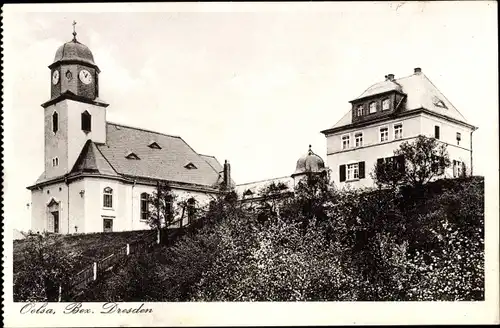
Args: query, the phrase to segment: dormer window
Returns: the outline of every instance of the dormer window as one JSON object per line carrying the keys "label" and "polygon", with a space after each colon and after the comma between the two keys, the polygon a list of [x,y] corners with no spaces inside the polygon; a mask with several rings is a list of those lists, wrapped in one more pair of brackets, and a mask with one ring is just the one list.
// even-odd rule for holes
{"label": "dormer window", "polygon": [[243,194],[244,197],[251,197],[253,194],[253,192],[249,189],[247,189]]}
{"label": "dormer window", "polygon": [[91,130],[91,116],[89,112],[87,111],[86,111],[81,114],[81,129],[85,132],[90,132]]}
{"label": "dormer window", "polygon": [[135,154],[136,153],[130,152],[125,156],[128,159],[133,160],[137,160],[141,159]]}
{"label": "dormer window", "polygon": [[388,99],[384,99],[382,102],[382,110],[389,110],[390,108],[390,100]]}
{"label": "dormer window", "polygon": [[58,130],[58,113],[56,112],[54,112],[52,116],[52,127],[53,133],[56,133]]}
{"label": "dormer window", "polygon": [[190,162],[191,163],[189,163],[184,166],[186,169],[191,169],[189,170],[193,169],[197,169],[197,168],[194,164]]}
{"label": "dormer window", "polygon": [[161,149],[161,147],[156,142],[152,141],[148,146],[149,148],[156,149]]}
{"label": "dormer window", "polygon": [[357,108],[357,116],[359,117],[363,115],[363,105],[359,105]]}
{"label": "dormer window", "polygon": [[369,112],[370,114],[375,113],[376,113],[377,109],[376,102],[371,102],[369,105]]}
{"label": "dormer window", "polygon": [[434,100],[434,105],[441,108],[447,109],[447,107],[443,101],[437,98],[435,99]]}

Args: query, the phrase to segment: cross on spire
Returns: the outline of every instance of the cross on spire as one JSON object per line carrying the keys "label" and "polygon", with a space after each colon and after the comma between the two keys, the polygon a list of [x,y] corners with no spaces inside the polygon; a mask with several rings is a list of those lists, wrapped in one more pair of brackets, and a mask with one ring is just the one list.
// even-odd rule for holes
{"label": "cross on spire", "polygon": [[77,35],[75,27],[77,23],[76,21],[73,21],[72,26],[73,24],[73,34],[72,32],[73,36],[73,41],[76,41],[76,35]]}

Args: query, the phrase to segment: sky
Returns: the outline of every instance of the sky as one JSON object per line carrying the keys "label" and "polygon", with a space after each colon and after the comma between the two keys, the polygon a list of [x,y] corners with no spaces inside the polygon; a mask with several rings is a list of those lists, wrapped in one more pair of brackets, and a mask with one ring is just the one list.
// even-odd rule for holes
{"label": "sky", "polygon": [[100,69],[100,98],[109,104],[106,117],[110,121],[180,136],[199,153],[213,155],[221,162],[227,159],[231,164],[232,178],[238,183],[291,175],[294,170],[297,159],[306,153],[310,143],[314,152],[326,160],[326,138],[320,131],[333,126],[350,108],[349,102],[390,72],[397,77],[411,75],[418,66],[477,130],[474,134],[474,174],[483,175],[498,167],[498,92],[497,11],[496,2],[473,2],[283,3],[218,3],[111,4],[7,5],[3,7],[4,33],[3,41],[4,189],[5,216],[20,230],[28,229],[30,193],[27,189],[43,171],[43,108],[39,105],[50,99],[50,66],[58,47],[72,38],[72,23],[75,19],[78,40],[90,48]]}

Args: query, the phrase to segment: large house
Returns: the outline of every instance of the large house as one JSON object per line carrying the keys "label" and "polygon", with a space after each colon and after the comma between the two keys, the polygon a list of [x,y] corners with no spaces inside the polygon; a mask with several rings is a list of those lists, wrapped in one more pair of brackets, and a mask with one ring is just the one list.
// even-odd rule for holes
{"label": "large house", "polygon": [[[223,167],[215,157],[199,154],[180,137],[155,132],[106,121],[106,110],[109,105],[99,98],[99,69],[89,48],[78,41],[74,32],[73,40],[60,46],[55,55],[54,61],[50,66],[51,99],[41,105],[44,109],[44,151],[45,169],[34,185],[28,187],[32,194],[32,216],[31,229],[36,232],[46,231],[63,234],[148,229],[146,220],[150,195],[156,190],[158,181],[167,183],[179,200],[186,200],[185,204],[207,204],[219,191],[222,183],[228,188],[231,183],[228,162]],[[178,219],[187,221],[191,219],[188,210]]]}
{"label": "large house", "polygon": [[392,74],[388,74],[384,80],[371,86],[355,99],[350,101],[351,109],[332,127],[321,132],[327,137],[327,163],[331,171],[331,179],[338,188],[349,186],[355,187],[374,186],[369,173],[375,168],[377,162],[393,156],[393,152],[404,141],[411,141],[419,135],[433,137],[446,144],[453,166],[444,172],[444,177],[455,177],[461,175],[464,168],[468,174],[472,174],[472,134],[477,128],[468,123],[464,117],[424,74],[420,68],[415,68],[412,75],[398,79]]}

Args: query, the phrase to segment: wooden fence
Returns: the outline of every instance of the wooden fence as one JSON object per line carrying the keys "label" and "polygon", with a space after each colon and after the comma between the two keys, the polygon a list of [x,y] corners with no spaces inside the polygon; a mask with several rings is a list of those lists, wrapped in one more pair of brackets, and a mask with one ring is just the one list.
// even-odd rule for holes
{"label": "wooden fence", "polygon": [[[96,261],[91,265],[85,268],[76,274],[75,275],[68,285],[63,288],[59,288],[59,301],[61,301],[63,289],[65,293],[72,291],[75,291],[80,294],[86,286],[100,277],[106,272],[112,270],[115,265],[124,261],[130,254],[138,254],[148,252],[153,244],[140,240],[118,248],[114,253],[109,255],[102,259]],[[186,229],[195,222],[200,220],[194,220],[183,225],[183,220],[182,218],[171,223],[167,229],[162,229],[159,233],[157,237],[156,243],[171,245],[176,239],[184,234]]]}

